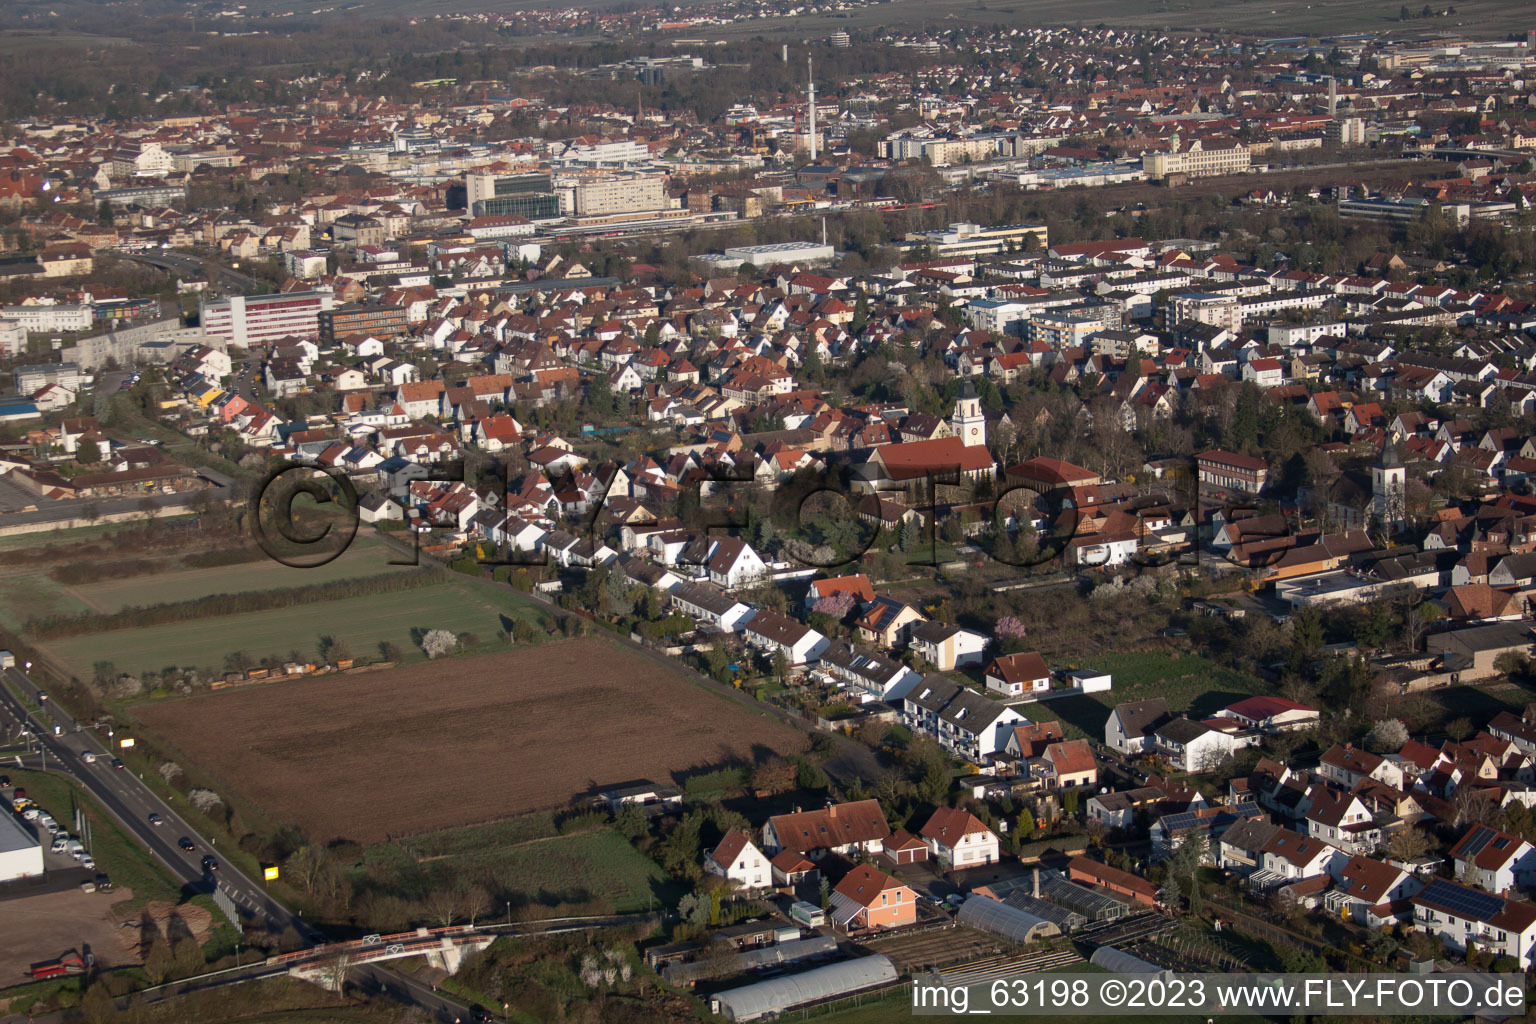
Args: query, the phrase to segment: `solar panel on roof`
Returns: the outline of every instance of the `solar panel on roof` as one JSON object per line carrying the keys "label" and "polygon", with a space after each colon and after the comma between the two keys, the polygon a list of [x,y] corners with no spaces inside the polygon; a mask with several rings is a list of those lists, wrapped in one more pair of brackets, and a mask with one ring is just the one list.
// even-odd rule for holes
{"label": "solar panel on roof", "polygon": [[1478,825],[1467,838],[1463,853],[1469,857],[1473,857],[1480,853],[1494,835],[1493,831],[1485,826]]}
{"label": "solar panel on roof", "polygon": [[1437,880],[1429,885],[1421,895],[1423,900],[1444,908],[1460,916],[1477,920],[1486,920],[1502,908],[1504,901],[1498,897],[1441,880]]}

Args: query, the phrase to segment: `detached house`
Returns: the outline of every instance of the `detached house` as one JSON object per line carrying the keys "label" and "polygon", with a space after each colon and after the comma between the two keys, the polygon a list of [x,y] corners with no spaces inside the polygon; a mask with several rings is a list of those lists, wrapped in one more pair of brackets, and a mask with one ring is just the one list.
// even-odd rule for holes
{"label": "detached house", "polygon": [[751,840],[747,833],[739,829],[734,828],[727,832],[715,849],[706,856],[704,866],[707,873],[735,882],[743,889],[756,890],[769,888],[773,883],[771,864],[768,858]]}
{"label": "detached house", "polygon": [[999,838],[984,823],[968,812],[957,808],[939,808],[928,820],[919,833],[934,858],[947,868],[959,869],[995,863],[999,860]]}
{"label": "detached house", "polygon": [[1051,674],[1042,657],[1037,652],[1026,652],[994,658],[985,669],[986,687],[1007,697],[1018,697],[1030,693],[1044,692],[1050,690]]}
{"label": "detached house", "polygon": [[815,861],[829,853],[850,857],[859,853],[877,854],[891,831],[878,801],[869,799],[830,805],[824,808],[772,816],[763,828],[763,849],[775,858],[786,850]]}
{"label": "detached house", "polygon": [[916,894],[912,889],[869,864],[862,864],[852,870],[834,888],[830,896],[829,912],[834,926],[845,932],[876,931],[916,924]]}
{"label": "detached house", "polygon": [[1391,904],[1410,897],[1422,889],[1423,884],[1410,872],[1378,860],[1358,855],[1341,864],[1336,863],[1332,869],[1335,890],[1325,899],[1329,906],[1359,924],[1376,927],[1395,922],[1397,913]]}
{"label": "detached house", "polygon": [[1536,848],[1523,839],[1484,825],[1473,825],[1448,854],[1454,865],[1456,877],[1460,880],[1480,887],[1490,892],[1499,893],[1536,886]]}
{"label": "detached house", "polygon": [[1512,956],[1524,970],[1531,968],[1536,947],[1536,907],[1527,902],[1507,899],[1444,879],[1435,879],[1422,891],[1411,898],[1414,925],[1440,937],[1445,947],[1464,952],[1469,941],[1497,956]]}
{"label": "detached house", "polygon": [[942,673],[956,668],[980,664],[990,640],[986,635],[970,631],[957,626],[926,620],[913,628],[909,648]]}
{"label": "detached house", "polygon": [[1113,710],[1105,726],[1105,744],[1120,753],[1130,755],[1142,754],[1152,746],[1152,730],[1172,717],[1165,698],[1150,698],[1145,700],[1119,704]]}
{"label": "detached house", "polygon": [[782,651],[789,665],[796,666],[817,660],[829,645],[828,639],[818,631],[796,620],[771,610],[760,609],[746,621],[741,631],[748,643],[762,651],[771,659]]}

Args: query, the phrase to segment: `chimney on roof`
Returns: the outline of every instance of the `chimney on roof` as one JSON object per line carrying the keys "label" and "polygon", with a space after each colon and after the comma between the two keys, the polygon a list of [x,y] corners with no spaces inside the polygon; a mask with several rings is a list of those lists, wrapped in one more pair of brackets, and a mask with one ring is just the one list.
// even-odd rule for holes
{"label": "chimney on roof", "polygon": [[837,815],[837,806],[828,799],[827,805],[827,809],[829,817],[835,819]]}

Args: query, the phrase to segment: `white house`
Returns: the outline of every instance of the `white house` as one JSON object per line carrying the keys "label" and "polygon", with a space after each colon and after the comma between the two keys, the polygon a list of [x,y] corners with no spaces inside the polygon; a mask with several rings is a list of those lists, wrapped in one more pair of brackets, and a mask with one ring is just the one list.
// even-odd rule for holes
{"label": "white house", "polygon": [[1451,850],[1449,855],[1454,864],[1455,876],[1460,880],[1480,887],[1490,892],[1503,893],[1516,888],[1529,888],[1536,884],[1536,848],[1523,839],[1478,823],[1472,826]]}
{"label": "white house", "polygon": [[707,585],[683,582],[674,587],[668,595],[674,607],[703,624],[709,625],[723,632],[735,632],[755,611],[751,606],[732,598],[716,589]]}
{"label": "white house", "polygon": [[1365,854],[1375,850],[1381,839],[1381,830],[1374,822],[1372,813],[1357,795],[1333,790],[1322,784],[1315,784],[1307,790],[1304,818],[1308,835],[1325,840],[1351,854]]}
{"label": "white house", "polygon": [[1120,753],[1130,755],[1143,753],[1151,747],[1153,729],[1172,717],[1165,699],[1159,697],[1119,704],[1113,710],[1105,726],[1105,744]]}
{"label": "white house", "polygon": [[931,855],[948,868],[959,869],[996,863],[999,859],[999,838],[984,823],[968,812],[957,808],[940,808],[935,811],[920,831],[920,837],[929,848]]}
{"label": "white house", "polygon": [[941,676],[926,676],[903,700],[902,721],[909,728],[929,736],[956,755],[979,765],[984,764],[1005,747],[1012,725],[1027,724],[1027,720],[1015,710]]}
{"label": "white house", "polygon": [[1510,900],[1445,879],[1436,879],[1411,898],[1414,925],[1440,937],[1445,947],[1464,952],[1468,941],[1499,956],[1512,956],[1524,970],[1531,968],[1536,947],[1536,906],[1524,901]]}
{"label": "white house", "polygon": [[1008,697],[1018,697],[1030,693],[1046,692],[1050,689],[1051,673],[1044,660],[1036,651],[996,657],[985,668],[985,681],[987,688]]}
{"label": "white house", "polygon": [[1335,862],[1330,870],[1335,887],[1326,899],[1329,906],[1341,914],[1346,913],[1358,923],[1369,927],[1396,917],[1389,904],[1412,896],[1423,888],[1423,882],[1410,872],[1379,860],[1357,855],[1342,863]]}
{"label": "white house", "polygon": [[956,668],[980,664],[990,640],[988,636],[948,624],[926,620],[913,628],[908,647],[940,672],[952,671]]}
{"label": "white house", "polygon": [[1200,772],[1212,770],[1226,761],[1239,745],[1232,735],[1195,720],[1184,718],[1173,718],[1153,729],[1153,743],[1158,753],[1166,757],[1185,772]]}
{"label": "white house", "polygon": [[729,590],[752,585],[764,577],[768,568],[761,558],[748,544],[736,538],[724,537],[715,539],[707,557],[708,574],[712,583]]}
{"label": "white house", "polygon": [[747,642],[771,658],[782,652],[790,666],[796,666],[817,660],[830,643],[824,635],[803,623],[771,610],[760,609],[743,623],[741,630]]}
{"label": "white house", "polygon": [[772,887],[772,868],[768,857],[756,846],[746,832],[733,827],[705,858],[704,867],[707,873],[735,882],[744,890],[758,890]]}

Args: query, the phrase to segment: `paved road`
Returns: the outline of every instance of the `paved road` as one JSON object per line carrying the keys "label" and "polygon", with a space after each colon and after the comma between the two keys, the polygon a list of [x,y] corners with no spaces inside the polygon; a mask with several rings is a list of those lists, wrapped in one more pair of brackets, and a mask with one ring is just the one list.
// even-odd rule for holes
{"label": "paved road", "polygon": [[[48,756],[57,759],[62,770],[79,781],[120,824],[170,870],[173,876],[194,890],[211,893],[216,883],[244,910],[265,920],[277,932],[291,925],[309,942],[323,941],[325,937],[271,897],[262,888],[221,857],[217,872],[204,872],[201,857],[221,852],[192,828],[133,772],[110,767],[111,753],[103,737],[82,726],[52,700],[42,701],[42,721],[27,711],[10,687],[0,687],[0,711],[29,728],[39,739]],[[19,668],[5,671],[7,681],[22,693],[39,693],[35,683]],[[176,845],[183,835],[192,839],[197,849],[189,853]],[[157,827],[148,822],[150,813],[158,813],[165,821]],[[80,756],[88,751],[97,756],[94,764],[86,764]]]}
{"label": "paved road", "polygon": [[254,386],[254,378],[259,366],[259,360],[252,359],[238,365],[238,369],[233,378],[234,387],[237,395],[248,402],[254,403],[258,401]]}
{"label": "paved road", "polygon": [[210,281],[223,280],[233,286],[235,290],[247,293],[269,286],[267,283],[199,256],[167,250],[159,253],[147,254],[127,254],[120,257],[126,260],[142,263],[165,270],[177,275],[188,276],[204,273]]}

